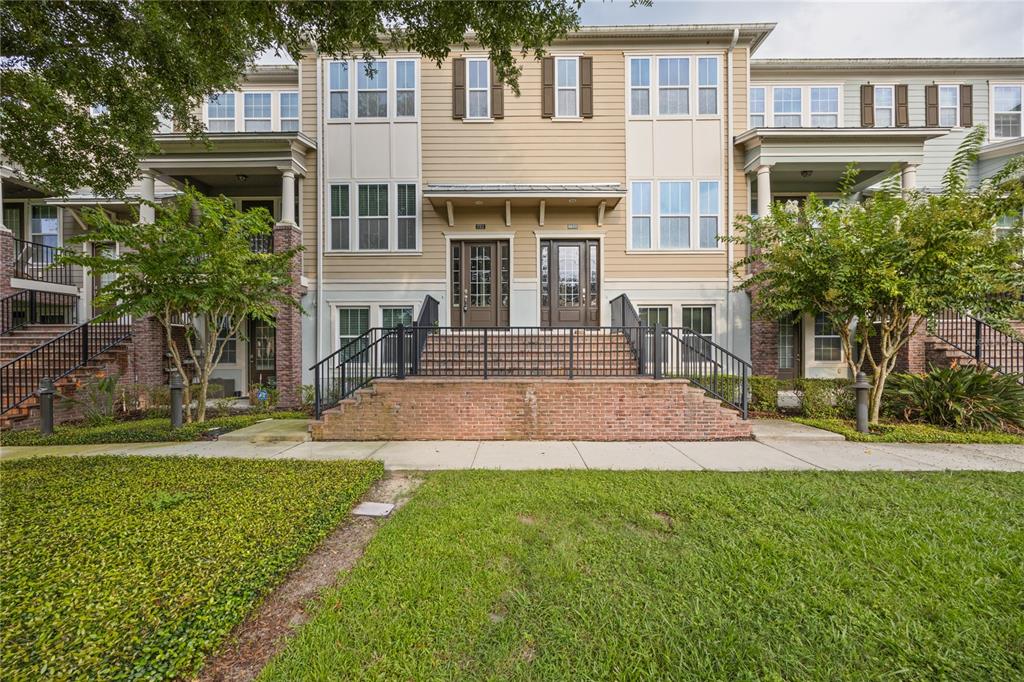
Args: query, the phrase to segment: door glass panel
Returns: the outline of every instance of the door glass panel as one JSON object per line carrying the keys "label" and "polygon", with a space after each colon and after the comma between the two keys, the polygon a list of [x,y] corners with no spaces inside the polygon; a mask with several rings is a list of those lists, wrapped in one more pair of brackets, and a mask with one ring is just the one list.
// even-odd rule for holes
{"label": "door glass panel", "polygon": [[257,320],[253,322],[252,337],[251,341],[254,367],[257,372],[263,372],[275,369],[276,354],[275,349],[275,328],[271,324]]}
{"label": "door glass panel", "polygon": [[597,244],[589,244],[589,306],[596,306],[598,301],[598,249]]}
{"label": "door glass panel", "polygon": [[550,247],[548,243],[544,243],[541,247],[540,277],[541,295],[541,304],[545,309],[550,303],[550,278],[549,255]]}
{"label": "door glass panel", "polygon": [[461,275],[462,271],[461,248],[459,244],[452,245],[452,302],[453,306],[461,305]]}
{"label": "door glass panel", "polygon": [[778,352],[778,363],[780,369],[792,369],[794,362],[794,350],[795,334],[794,325],[791,320],[780,320],[779,325]]}
{"label": "door glass panel", "polygon": [[558,285],[559,305],[576,307],[580,304],[580,248],[576,246],[558,246]]}
{"label": "door glass panel", "polygon": [[501,255],[500,262],[500,296],[501,306],[506,308],[509,306],[510,292],[510,251],[508,243],[501,243],[499,247]]}
{"label": "door glass panel", "polygon": [[492,289],[492,255],[490,246],[472,246],[470,261],[470,304],[475,307],[486,307],[491,305]]}

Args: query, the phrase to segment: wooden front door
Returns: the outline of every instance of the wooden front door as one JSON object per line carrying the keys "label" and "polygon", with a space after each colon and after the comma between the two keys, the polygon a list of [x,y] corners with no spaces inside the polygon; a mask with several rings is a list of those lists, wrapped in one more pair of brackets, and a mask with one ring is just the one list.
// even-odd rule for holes
{"label": "wooden front door", "polygon": [[599,243],[595,240],[543,240],[541,244],[541,326],[557,327],[598,326],[600,322],[600,266]]}
{"label": "wooden front door", "polygon": [[509,323],[510,273],[510,247],[508,241],[470,240],[458,240],[451,243],[451,324],[456,327],[507,327]]}

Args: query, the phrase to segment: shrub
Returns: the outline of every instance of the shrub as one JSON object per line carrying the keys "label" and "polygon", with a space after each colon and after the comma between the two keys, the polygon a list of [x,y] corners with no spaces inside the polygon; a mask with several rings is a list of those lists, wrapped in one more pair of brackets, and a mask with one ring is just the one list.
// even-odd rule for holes
{"label": "shrub", "polygon": [[1017,376],[1003,375],[969,366],[952,368],[936,368],[926,375],[895,375],[890,387],[887,405],[890,410],[908,420],[961,429],[984,430],[1024,429],[1024,387]]}
{"label": "shrub", "polygon": [[848,388],[850,381],[843,379],[819,379],[801,378],[794,380],[794,387],[801,401],[801,414],[810,418],[836,418],[850,415],[854,412],[855,396]]}
{"label": "shrub", "polygon": [[774,377],[768,376],[750,376],[751,396],[751,409],[760,412],[776,413],[778,410],[778,395],[780,387],[780,381]]}

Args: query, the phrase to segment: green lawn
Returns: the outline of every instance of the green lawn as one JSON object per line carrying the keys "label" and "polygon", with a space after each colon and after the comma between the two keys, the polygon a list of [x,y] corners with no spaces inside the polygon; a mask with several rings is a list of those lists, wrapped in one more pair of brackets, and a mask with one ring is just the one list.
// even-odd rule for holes
{"label": "green lawn", "polygon": [[102,456],[79,458],[47,458],[0,464],[3,493],[0,517],[0,666],[5,680],[78,679],[111,680],[162,680],[188,676],[264,594],[344,517],[354,502],[383,471],[378,462],[305,462]]}
{"label": "green lawn", "polygon": [[404,509],[386,523],[344,585],[328,592],[313,620],[263,674],[265,680],[345,679],[720,680],[845,680],[890,679],[1004,680],[1024,677],[1024,475],[985,473],[757,473],[471,472],[432,474]]}
{"label": "green lawn", "polygon": [[927,424],[907,423],[881,423],[870,426],[871,434],[858,433],[853,420],[789,417],[791,421],[842,434],[847,440],[859,442],[914,443],[1006,444],[1024,444],[1024,436],[1009,433],[992,431],[980,432],[949,429]]}
{"label": "green lawn", "polygon": [[42,436],[38,430],[25,430],[0,433],[0,444],[7,446],[36,446],[181,441],[190,441],[199,439],[205,431],[216,428],[228,431],[239,429],[269,418],[281,419],[308,418],[308,414],[297,412],[275,412],[271,413],[256,413],[214,417],[202,423],[189,423],[172,430],[169,417],[160,417],[121,421],[92,426],[82,425],[56,426],[52,435]]}

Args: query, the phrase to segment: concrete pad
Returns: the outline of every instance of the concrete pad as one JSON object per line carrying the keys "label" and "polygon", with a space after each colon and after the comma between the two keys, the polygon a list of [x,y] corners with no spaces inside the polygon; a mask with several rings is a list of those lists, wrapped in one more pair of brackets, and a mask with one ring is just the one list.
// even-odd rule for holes
{"label": "concrete pad", "polygon": [[393,441],[385,444],[372,455],[372,459],[382,460],[386,469],[393,470],[409,469],[414,470],[465,469],[471,468],[478,446],[478,441]]}
{"label": "concrete pad", "polygon": [[374,502],[362,502],[352,509],[351,513],[358,516],[381,517],[387,516],[395,509],[395,504],[390,503]]}
{"label": "concrete pad", "polygon": [[356,460],[368,458],[386,443],[382,441],[311,441],[297,444],[292,444],[277,455],[276,459],[293,459],[327,461],[336,460]]}
{"label": "concrete pad", "polygon": [[586,468],[586,464],[572,442],[564,441],[482,441],[473,464],[473,468],[520,470],[531,469],[555,469]]}
{"label": "concrete pad", "polygon": [[246,427],[229,432],[219,436],[218,440],[224,442],[248,442],[252,443],[303,442],[310,440],[308,429],[309,420],[304,419],[266,419]]}
{"label": "concrete pad", "polygon": [[939,468],[890,452],[876,444],[851,442],[801,441],[764,441],[764,443],[804,461],[824,469],[853,471],[874,470],[912,471],[937,470]]}
{"label": "concrete pad", "polygon": [[1018,462],[1024,463],[1024,445],[1007,445],[985,444],[967,444],[958,446],[958,447],[987,456],[993,456]]}
{"label": "concrete pad", "polygon": [[687,442],[673,442],[672,445],[705,469],[723,471],[795,470],[804,470],[817,468],[815,466],[779,451],[765,444],[753,441],[711,442]]}
{"label": "concrete pad", "polygon": [[833,432],[781,419],[755,419],[751,421],[755,440],[773,440],[777,439],[794,440],[809,440],[846,441],[843,435]]}
{"label": "concrete pad", "polygon": [[666,442],[609,442],[575,441],[575,445],[587,467],[591,469],[632,470],[698,470],[702,467]]}
{"label": "concrete pad", "polygon": [[1016,446],[989,446],[946,444],[878,444],[880,448],[890,453],[924,463],[941,469],[960,470],[1005,471],[1024,471],[1024,458],[1020,461],[1000,456],[999,447],[1012,448]]}

